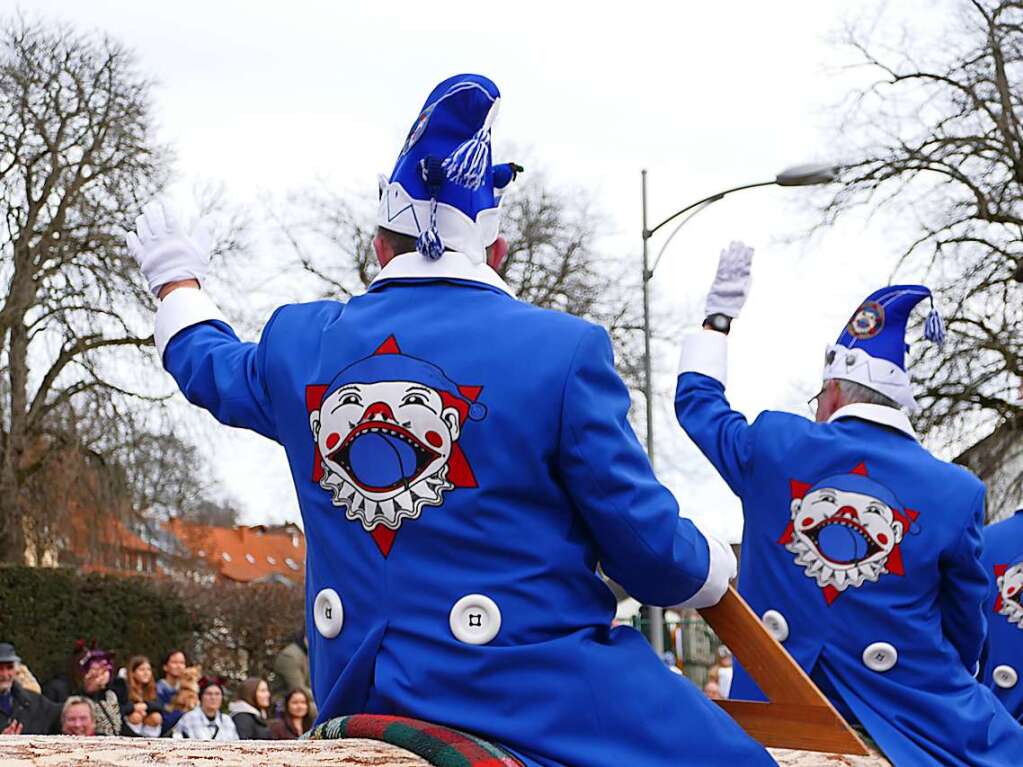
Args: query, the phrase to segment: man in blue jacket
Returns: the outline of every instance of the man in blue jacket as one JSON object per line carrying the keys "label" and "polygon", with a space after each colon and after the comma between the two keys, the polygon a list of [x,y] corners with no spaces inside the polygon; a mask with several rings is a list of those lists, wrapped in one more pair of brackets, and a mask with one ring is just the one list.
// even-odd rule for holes
{"label": "man in blue jacket", "polygon": [[[983,605],[987,584],[979,559],[985,487],[963,468],[938,460],[920,445],[905,411],[917,408],[905,368],[905,329],[911,309],[931,293],[920,285],[889,286],[876,291],[860,305],[825,358],[824,383],[817,397],[816,422],[783,412],[764,412],[751,424],[730,406],[725,395],[727,334],[749,291],[752,250],[736,242],[722,253],[703,329],[685,339],[676,394],[676,412],[681,425],[741,500],[745,519],[738,589],[773,634],[848,719],[860,723],[896,765],[955,765],[965,767],[999,767],[1019,763],[1023,749],[1023,730],[1007,716],[990,691],[974,680],[985,632]],[[736,664],[732,698],[763,699],[750,677]],[[928,316],[925,335],[938,343],[944,336],[939,316]]]}
{"label": "man in blue jacket", "polygon": [[986,605],[988,628],[987,642],[984,655],[983,682],[989,686],[1014,719],[1023,723],[1023,654],[1023,508],[1009,518],[985,528],[982,562],[989,581],[990,588]]}
{"label": "man in blue jacket", "polygon": [[151,286],[161,297],[155,335],[163,363],[188,398],[225,424],[252,429],[284,445],[290,464],[308,539],[306,583],[310,660],[320,721],[345,714],[382,713],[415,717],[470,731],[504,745],[529,765],[630,766],[772,764],[769,755],[689,683],[668,671],[635,630],[611,627],[616,601],[596,573],[597,565],[639,599],[653,604],[706,606],[720,599],[735,568],[728,547],[699,533],[656,478],[627,421],[629,393],[615,372],[607,332],[583,320],[518,302],[496,271],[508,249],[499,232],[499,198],[520,168],[490,162],[490,134],[500,98],[496,86],[484,77],[463,74],[444,81],[431,93],[406,139],[393,173],[382,183],[375,250],[383,269],[365,294],[349,300],[283,306],[272,315],[258,344],[242,343],[197,283],[203,280],[208,255],[156,206],[148,206],[129,242]]}

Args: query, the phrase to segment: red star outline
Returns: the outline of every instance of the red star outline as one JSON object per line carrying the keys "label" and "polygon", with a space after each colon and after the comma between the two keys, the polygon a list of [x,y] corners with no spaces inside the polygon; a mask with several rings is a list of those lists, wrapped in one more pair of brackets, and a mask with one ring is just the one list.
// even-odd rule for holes
{"label": "red star outline", "polygon": [[[478,484],[471,467],[458,441],[454,441],[448,461],[448,472],[447,479],[455,488],[477,488]],[[393,546],[398,530],[392,530],[381,524],[377,524],[370,533],[382,555],[387,558]],[[312,384],[306,386],[305,395],[307,415],[319,409],[329,384]],[[439,392],[444,408],[453,407],[460,413],[463,429],[467,420],[468,406],[461,400],[446,392]],[[314,441],[314,457],[312,481],[319,485],[324,473],[322,464],[323,458],[317,443]],[[390,335],[374,352],[373,355],[402,353],[394,335]],[[466,386],[458,385],[459,393],[470,402],[475,402],[483,390],[483,386]]]}
{"label": "red star outline", "polygon": [[[1010,566],[1007,564],[995,564],[993,567],[993,571],[996,578],[996,584],[997,582],[997,578],[1003,576]],[[1003,600],[1000,588],[999,588],[997,597],[994,604],[994,612],[1000,615],[1003,604]]]}
{"label": "red star outline", "polygon": [[[900,576],[905,576],[904,564],[899,542],[893,548],[885,565],[885,571],[889,574]],[[908,532],[919,516],[919,512],[906,508],[901,511],[892,507],[893,517],[902,523],[904,532],[903,537]],[[792,500],[802,500],[814,484],[790,479],[790,491]],[[833,586],[829,585],[821,588],[822,593],[829,607],[837,599],[841,592]],[[790,519],[785,529],[777,542],[783,546],[793,540],[794,534],[794,520]],[[869,476],[865,462],[860,462],[850,473],[866,477]]]}

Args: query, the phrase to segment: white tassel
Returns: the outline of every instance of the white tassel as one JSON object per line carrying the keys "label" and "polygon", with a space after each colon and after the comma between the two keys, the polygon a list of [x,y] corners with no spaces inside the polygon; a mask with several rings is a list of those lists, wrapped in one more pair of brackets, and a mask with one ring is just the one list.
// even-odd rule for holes
{"label": "white tassel", "polygon": [[946,333],[943,321],[940,315],[936,309],[932,308],[927,317],[925,322],[924,333],[924,338],[936,344],[940,347],[944,344]]}
{"label": "white tassel", "polygon": [[456,148],[444,161],[442,166],[446,172],[448,180],[473,190],[478,190],[483,184],[490,157],[491,139],[491,127],[497,115],[500,99],[495,99],[480,129],[471,137]]}

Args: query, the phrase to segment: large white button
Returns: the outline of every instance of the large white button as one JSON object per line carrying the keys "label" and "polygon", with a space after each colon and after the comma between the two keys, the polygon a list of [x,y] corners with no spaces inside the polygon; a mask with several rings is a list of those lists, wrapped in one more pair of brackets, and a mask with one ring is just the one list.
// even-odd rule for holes
{"label": "large white button", "polygon": [[1018,680],[1018,675],[1016,670],[1012,667],[1008,665],[999,665],[993,670],[992,675],[993,680],[997,686],[1003,689],[1009,689],[1015,686]]}
{"label": "large white button", "polygon": [[328,588],[320,591],[315,598],[314,609],[314,619],[316,628],[323,637],[330,639],[336,637],[340,632],[343,625],[344,613],[341,599],[336,591]]}
{"label": "large white button", "polygon": [[470,594],[459,599],[450,611],[449,620],[451,630],[455,637],[463,642],[476,645],[489,643],[497,634],[501,625],[501,613],[496,603],[487,596],[479,594]]}
{"label": "large white button", "polygon": [[773,610],[767,610],[760,618],[770,634],[779,642],[783,642],[789,637],[789,628],[786,620],[780,612]]}
{"label": "large white button", "polygon": [[888,671],[896,665],[898,657],[898,653],[894,646],[886,642],[875,642],[866,647],[862,656],[863,663],[871,670],[882,673]]}

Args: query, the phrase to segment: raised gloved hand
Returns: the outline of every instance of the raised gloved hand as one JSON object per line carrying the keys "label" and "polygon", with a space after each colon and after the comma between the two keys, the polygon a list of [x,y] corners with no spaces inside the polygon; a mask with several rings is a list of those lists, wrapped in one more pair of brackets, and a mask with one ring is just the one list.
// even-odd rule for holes
{"label": "raised gloved hand", "polygon": [[722,314],[733,319],[738,316],[747,298],[751,282],[751,264],[754,250],[740,241],[733,241],[727,248],[721,251],[717,272],[706,302],[706,317],[715,314]]}
{"label": "raised gloved hand", "polygon": [[136,220],[136,231],[127,233],[126,240],[127,246],[139,265],[154,295],[159,295],[160,288],[170,282],[192,279],[202,282],[206,277],[210,256],[211,236],[208,228],[201,220],[189,236],[177,221],[170,208],[159,198],[144,205],[142,214]]}

